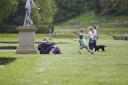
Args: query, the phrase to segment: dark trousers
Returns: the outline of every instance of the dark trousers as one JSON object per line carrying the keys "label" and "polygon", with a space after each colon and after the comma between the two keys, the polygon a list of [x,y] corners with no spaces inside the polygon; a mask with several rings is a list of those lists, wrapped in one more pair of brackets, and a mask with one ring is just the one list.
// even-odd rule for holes
{"label": "dark trousers", "polygon": [[96,45],[96,40],[94,40],[94,44],[95,52],[97,49],[97,45],[96,47],[97,43]]}
{"label": "dark trousers", "polygon": [[94,46],[94,43],[89,43],[89,49],[92,50],[93,50]]}
{"label": "dark trousers", "polygon": [[92,50],[93,50],[94,46],[94,39],[90,38],[89,41],[89,49]]}

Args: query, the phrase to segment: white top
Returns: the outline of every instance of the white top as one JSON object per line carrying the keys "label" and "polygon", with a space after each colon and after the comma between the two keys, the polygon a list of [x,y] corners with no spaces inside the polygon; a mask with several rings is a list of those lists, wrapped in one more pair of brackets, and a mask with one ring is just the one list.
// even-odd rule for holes
{"label": "white top", "polygon": [[91,32],[93,31],[89,31],[89,38],[95,39],[94,38],[94,33]]}

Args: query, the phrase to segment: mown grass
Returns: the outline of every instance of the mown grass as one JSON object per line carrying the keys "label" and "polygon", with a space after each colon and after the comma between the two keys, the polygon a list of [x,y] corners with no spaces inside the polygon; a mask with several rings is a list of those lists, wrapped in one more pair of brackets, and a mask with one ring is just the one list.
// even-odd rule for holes
{"label": "mown grass", "polygon": [[[40,34],[42,33],[38,34],[37,32],[36,36],[36,40],[34,41],[38,42],[43,41],[41,40],[45,37],[56,38],[58,39],[59,38],[63,39],[64,38],[68,38],[73,39],[78,37],[72,33],[75,31],[76,31],[76,32],[80,30],[80,28],[74,29],[70,27],[64,26],[56,26],[55,28],[55,32],[59,35],[55,36],[51,36],[48,34],[42,34],[44,33]],[[121,29],[117,28],[102,28],[104,29],[100,28],[99,27],[98,31],[100,35],[100,38],[105,38],[103,37],[107,38],[111,38],[111,35],[120,36],[125,36],[123,35],[128,34],[128,28],[119,28]],[[19,41],[19,37],[18,33],[16,34],[0,34],[0,42],[18,42]],[[85,29],[85,32],[88,33],[89,29]],[[108,37],[105,37],[106,36]]]}
{"label": "mown grass", "polygon": [[125,16],[126,15],[122,16],[99,16],[95,15],[94,11],[91,11],[87,12],[75,17],[75,18],[70,19],[60,24],[63,26],[67,25],[68,26],[71,24],[69,23],[79,22],[81,26],[86,26],[86,27],[92,24],[92,23],[96,23],[100,25],[104,25],[102,26],[106,25],[104,26],[109,26],[109,25],[118,27],[119,26],[124,26],[122,25],[127,26],[128,26],[127,23],[128,25],[128,16],[127,15]]}
{"label": "mown grass", "polygon": [[[54,54],[46,55],[34,54],[24,55],[18,54],[14,51],[9,52],[5,51],[0,51],[0,57],[9,57],[16,58],[16,60],[10,64],[9,64],[3,68],[0,69],[0,85],[79,85],[127,85],[128,81],[128,73],[127,75],[128,69],[128,41],[120,40],[113,40],[112,37],[106,34],[100,34],[100,39],[98,40],[98,44],[102,44],[107,45],[106,50],[106,52],[96,52],[92,55],[90,54],[85,50],[83,50],[81,56],[78,52],[79,45],[75,35],[74,37],[52,38],[52,41],[55,41],[59,43],[56,45],[60,47],[62,51],[62,55],[52,55]],[[42,36],[46,36],[47,35],[38,34],[36,38],[37,42],[42,40]],[[9,40],[9,39],[6,35],[0,35],[2,38],[0,36],[0,40]],[[12,35],[10,42],[11,41],[17,41],[17,37],[18,38],[16,34]],[[66,33],[67,30],[64,31]],[[72,32],[67,31],[70,33]],[[76,38],[75,39],[75,40],[72,39]],[[62,32],[61,30],[60,33]]]}

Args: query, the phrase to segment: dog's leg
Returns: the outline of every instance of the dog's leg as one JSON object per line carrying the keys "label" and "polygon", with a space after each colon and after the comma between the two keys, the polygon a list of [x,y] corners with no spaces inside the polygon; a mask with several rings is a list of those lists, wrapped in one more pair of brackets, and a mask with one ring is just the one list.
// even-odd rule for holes
{"label": "dog's leg", "polygon": [[105,52],[104,46],[102,49],[102,52]]}
{"label": "dog's leg", "polygon": [[95,47],[95,53],[97,51],[97,47]]}

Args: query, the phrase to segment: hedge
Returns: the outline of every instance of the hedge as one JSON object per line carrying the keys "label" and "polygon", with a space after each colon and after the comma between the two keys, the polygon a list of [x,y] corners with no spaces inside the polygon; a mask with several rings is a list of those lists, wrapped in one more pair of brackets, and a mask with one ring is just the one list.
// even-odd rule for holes
{"label": "hedge", "polygon": [[[17,33],[19,32],[15,29],[19,26],[15,25],[0,25],[0,33]],[[48,26],[42,25],[38,25],[34,27],[38,28],[37,33],[49,33],[50,32],[50,28],[53,28],[53,26]]]}

